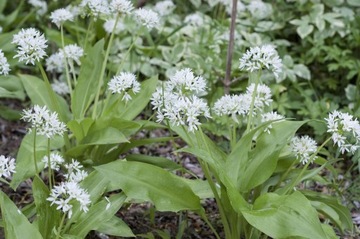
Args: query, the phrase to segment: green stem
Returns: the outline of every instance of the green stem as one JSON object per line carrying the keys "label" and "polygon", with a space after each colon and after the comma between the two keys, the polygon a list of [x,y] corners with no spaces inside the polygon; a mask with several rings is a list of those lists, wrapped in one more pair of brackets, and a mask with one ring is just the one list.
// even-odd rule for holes
{"label": "green stem", "polygon": [[52,178],[51,160],[50,157],[50,138],[48,138],[47,143],[47,149],[48,165],[48,175],[49,185],[49,189],[51,190],[53,185]]}
{"label": "green stem", "polygon": [[85,38],[85,41],[83,45],[84,45],[84,50],[86,50],[88,41],[89,33],[91,28],[92,28],[94,21],[93,17],[90,18],[90,23],[89,23]]}
{"label": "green stem", "polygon": [[210,228],[213,232],[215,235],[217,239],[220,239],[221,238],[218,233],[217,233],[215,229],[210,222],[207,217],[204,211],[202,210],[200,214],[200,215],[202,218]]}
{"label": "green stem", "polygon": [[250,106],[249,115],[247,125],[246,132],[249,132],[251,129],[253,124],[252,120],[254,108],[254,106],[257,90],[259,84],[260,74],[255,74],[258,72],[253,72],[255,73],[250,73],[250,79],[251,81],[253,77],[257,77],[255,79],[255,83],[254,92],[253,92]]}
{"label": "green stem", "polygon": [[[31,8],[33,9],[23,18],[19,24],[18,23],[16,28],[18,29],[22,28],[22,27],[24,24],[36,10],[35,8]],[[22,0],[21,4],[22,6],[23,2]]]}
{"label": "green stem", "polygon": [[135,44],[137,39],[138,39],[139,35],[137,34],[134,38],[134,40],[128,49],[123,58],[116,72],[117,76],[123,68],[123,66],[125,62],[125,61],[133,48]]}
{"label": "green stem", "polygon": [[113,39],[114,39],[116,26],[118,22],[120,14],[117,14],[114,26],[109,41],[105,55],[105,57],[102,65],[101,72],[99,80],[99,85],[98,83],[97,91],[95,99],[93,113],[92,112],[92,117],[94,120],[97,116],[97,108],[100,95],[101,88],[104,80],[103,77],[104,79],[105,72],[109,54],[110,53],[110,49],[112,45]]}
{"label": "green stem", "polygon": [[65,220],[66,214],[65,212],[62,218],[59,226],[58,229],[56,237],[56,239],[59,239],[60,237],[61,231]]}
{"label": "green stem", "polygon": [[35,127],[33,131],[34,135],[33,150],[34,164],[35,170],[35,174],[36,176],[39,171],[37,166],[36,153],[36,140],[37,132],[37,128]]}
{"label": "green stem", "polygon": [[61,34],[61,38],[63,53],[64,57],[65,69],[66,77],[70,93],[71,99],[73,98],[73,94],[71,80],[69,72],[68,61],[67,55],[66,55],[65,51],[64,34],[63,29],[63,25],[60,26]]}

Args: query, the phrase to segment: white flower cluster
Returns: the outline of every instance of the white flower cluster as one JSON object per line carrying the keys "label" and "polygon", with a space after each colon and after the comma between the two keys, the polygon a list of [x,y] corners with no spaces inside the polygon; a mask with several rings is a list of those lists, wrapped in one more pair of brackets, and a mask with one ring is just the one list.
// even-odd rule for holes
{"label": "white flower cluster", "polygon": [[115,76],[109,81],[108,85],[109,89],[112,93],[123,94],[122,101],[123,99],[126,103],[127,102],[132,99],[131,94],[130,96],[129,91],[131,91],[135,94],[139,92],[140,92],[140,84],[136,79],[135,75],[131,73],[125,72],[121,72],[120,74]]}
{"label": "white flower cluster", "polygon": [[88,173],[84,170],[82,170],[83,166],[77,161],[73,159],[72,158],[72,162],[64,165],[67,170],[67,174],[64,174],[64,177],[69,181],[77,182],[78,183],[85,179],[88,175]]}
{"label": "white flower cluster", "polygon": [[109,5],[108,1],[102,0],[82,0],[79,6],[85,11],[86,8],[88,8],[90,14],[96,18],[100,17],[102,15],[108,16],[111,12],[111,9]]}
{"label": "white flower cluster", "polygon": [[32,129],[36,129],[36,133],[39,135],[43,135],[47,137],[48,138],[52,138],[56,135],[63,135],[63,134],[66,130],[66,125],[58,119],[58,114],[55,112],[50,112],[47,108],[46,106],[40,107],[42,106],[36,105],[34,107],[28,110],[23,110],[23,115],[21,119],[32,124],[31,125],[30,132],[31,130]]}
{"label": "white flower cluster", "polygon": [[277,79],[282,70],[282,62],[278,55],[278,54],[274,47],[270,45],[264,45],[259,47],[260,46],[250,48],[243,56],[240,60],[240,64],[239,69],[251,72],[258,71],[265,68],[273,72],[273,73]]}
{"label": "white flower cluster", "polygon": [[106,20],[103,25],[104,30],[109,34],[112,34],[110,33],[114,32],[114,34],[118,34],[124,30],[125,30],[125,24],[119,21],[117,23],[115,29],[114,28],[116,21],[116,19],[112,18],[107,20]]}
{"label": "white flower cluster", "polygon": [[40,0],[28,0],[28,3],[37,9],[37,11],[36,11],[38,15],[42,16],[43,15],[47,12],[47,5],[46,1]]}
{"label": "white flower cluster", "polygon": [[201,26],[204,24],[204,17],[201,13],[197,12],[192,14],[191,14],[185,17],[184,22],[192,26],[200,27]]}
{"label": "white flower cluster", "polygon": [[64,49],[61,49],[57,52],[53,54],[49,57],[46,60],[46,70],[50,72],[53,72],[62,73],[65,67],[65,56],[67,60],[67,62],[71,67],[75,61],[78,65],[82,65],[81,64],[80,58],[84,55],[84,51],[82,48],[75,44],[71,44],[66,46],[65,45]]}
{"label": "white flower cluster", "polygon": [[8,75],[8,74],[10,71],[10,65],[8,63],[7,59],[1,49],[0,50],[0,74],[4,75]]}
{"label": "white flower cluster", "polygon": [[[244,116],[248,115],[250,110],[252,98],[255,88],[255,84],[250,84],[247,88],[245,93],[238,95],[226,95],[217,100],[214,105],[213,108],[214,113],[219,116],[231,116],[234,122],[239,123],[238,117]],[[272,102],[271,96],[272,97],[271,91],[269,87],[263,84],[258,84],[254,100],[254,109],[253,114],[262,113],[265,107],[270,105]]]}
{"label": "white flower cluster", "polygon": [[137,21],[142,25],[149,29],[149,30],[159,25],[160,20],[159,15],[155,12],[149,9],[140,8],[134,11],[134,16]]}
{"label": "white flower cluster", "polygon": [[50,162],[50,168],[53,170],[59,171],[60,170],[60,166],[64,163],[64,158],[58,153],[60,152],[51,152],[50,155],[50,161],[47,155],[42,158],[42,162],[45,164],[45,168],[49,167],[48,166],[49,160]]}
{"label": "white flower cluster", "polygon": [[[282,120],[286,118],[284,116],[279,114],[276,112],[268,112],[263,114],[262,113],[262,117],[261,122],[264,123],[270,121],[277,120],[279,120],[277,121]],[[272,124],[271,124],[267,126],[264,131],[268,133],[270,133],[270,131],[272,128]]]}
{"label": "white flower cluster", "polygon": [[292,138],[290,145],[290,147],[292,151],[295,155],[297,159],[299,159],[302,164],[305,164],[308,163],[310,159],[312,163],[316,158],[315,156],[311,157],[313,153],[317,152],[317,146],[316,141],[309,137],[309,136],[306,135],[301,137],[296,136]]}
{"label": "white flower cluster", "polygon": [[328,118],[325,118],[328,128],[327,132],[333,133],[331,137],[333,141],[339,148],[341,153],[350,152],[354,154],[356,150],[360,147],[359,143],[360,141],[360,125],[358,120],[353,118],[353,116],[347,113],[343,113],[336,110],[329,114]]}
{"label": "white flower cluster", "polygon": [[59,29],[60,27],[60,26],[64,24],[64,22],[68,21],[72,21],[74,20],[74,16],[68,9],[62,8],[60,9],[58,9],[52,12],[50,16],[51,22],[53,22]]}
{"label": "white flower cluster", "polygon": [[171,0],[163,0],[165,1],[160,1],[155,4],[154,8],[153,8],[155,12],[157,12],[160,16],[164,16],[168,15],[172,13],[176,6],[174,4]]}
{"label": "white flower cluster", "polygon": [[5,157],[4,155],[0,155],[0,177],[4,176],[4,177],[8,178],[12,175],[11,174],[15,172],[15,159],[10,157]]}
{"label": "white flower cluster", "polygon": [[152,96],[151,103],[153,105],[153,109],[157,110],[157,123],[167,119],[172,125],[180,126],[187,126],[188,131],[192,132],[197,129],[200,124],[199,117],[204,116],[207,118],[211,118],[207,104],[205,100],[199,98],[197,95],[206,93],[205,92],[206,81],[201,77],[195,77],[190,69],[187,68],[176,72],[174,76],[167,82],[164,83],[163,87],[158,87]]}
{"label": "white flower cluster", "polygon": [[272,8],[271,4],[265,3],[260,0],[252,0],[247,7],[247,8],[253,17],[257,19],[263,19],[269,17],[272,13]]}
{"label": "white flower cluster", "polygon": [[57,80],[53,80],[55,81],[51,84],[51,86],[55,93],[56,93],[60,95],[65,95],[70,94],[69,86],[65,82]]}
{"label": "white flower cluster", "polygon": [[59,186],[54,186],[50,193],[50,196],[46,199],[51,202],[51,205],[56,204],[57,206],[56,210],[60,210],[64,213],[67,213],[69,219],[70,217],[71,219],[72,213],[73,202],[76,201],[80,204],[80,210],[84,211],[85,213],[89,211],[88,207],[91,202],[90,200],[90,196],[87,191],[81,188],[77,182],[71,181],[66,182],[61,182]]}
{"label": "white flower cluster", "polygon": [[25,61],[25,64],[31,63],[31,64],[35,65],[35,61],[38,61],[43,58],[46,54],[45,50],[47,46],[47,41],[44,36],[44,35],[40,33],[37,29],[33,28],[29,28],[25,29],[21,29],[21,31],[13,36],[13,40],[12,43],[17,45],[18,50],[14,58],[19,58],[19,62]]}
{"label": "white flower cluster", "polygon": [[134,8],[133,3],[127,0],[112,0],[110,4],[111,7],[114,12],[119,13],[130,14],[131,12]]}

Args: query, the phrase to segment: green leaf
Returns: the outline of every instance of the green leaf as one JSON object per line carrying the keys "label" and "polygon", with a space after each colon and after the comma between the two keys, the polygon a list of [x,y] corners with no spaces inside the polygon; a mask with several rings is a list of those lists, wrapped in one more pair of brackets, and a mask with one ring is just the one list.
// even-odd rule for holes
{"label": "green leaf", "polygon": [[110,197],[109,199],[110,203],[104,199],[90,207],[88,213],[82,213],[78,220],[72,226],[69,232],[69,234],[75,235],[84,238],[92,230],[97,230],[102,223],[107,221],[111,219],[116,212],[118,211],[125,201],[126,197],[123,193],[121,193]]}
{"label": "green leaf", "polygon": [[128,142],[127,138],[124,136],[122,132],[115,128],[111,127],[108,127],[103,129],[94,131],[89,131],[88,135],[81,140],[81,145],[97,145],[116,144],[121,143]]}
{"label": "green leaf", "polygon": [[[34,131],[26,135],[23,139],[20,146],[16,159],[16,171],[13,176],[10,186],[14,189],[16,189],[20,183],[26,179],[31,177],[35,175],[34,160]],[[36,155],[37,163],[39,170],[43,168],[44,164],[41,161],[42,157],[46,154],[47,148],[47,138],[43,136],[36,136]],[[56,149],[61,148],[64,144],[63,137],[58,136],[51,140],[50,149]]]}
{"label": "green leaf", "polygon": [[347,0],[347,1],[350,6],[359,7],[360,7],[360,2],[357,0]]}
{"label": "green leaf", "polygon": [[59,225],[61,217],[60,211],[56,210],[55,206],[51,207],[50,202],[46,200],[50,193],[47,187],[44,183],[40,178],[36,176],[33,181],[32,185],[32,189],[34,200],[36,206],[37,218],[37,222],[41,235],[45,238],[51,238],[52,233],[54,227],[55,228]]}
{"label": "green leaf", "polygon": [[294,194],[281,196],[272,193],[268,193],[261,196],[255,201],[252,210],[243,211],[243,215],[250,224],[267,235],[274,238],[280,238],[299,237],[312,239],[315,238],[336,238],[334,232],[330,233],[326,233],[323,229],[321,224],[318,218],[316,210],[311,205],[309,201],[299,192],[292,193]]}
{"label": "green leaf", "polygon": [[309,70],[305,65],[301,64],[296,64],[293,69],[295,74],[300,77],[305,79],[310,80],[311,78],[311,74]]}
{"label": "green leaf", "polygon": [[[174,211],[176,212],[180,210],[200,210],[201,206],[199,197],[197,197],[187,184],[182,181],[182,179],[158,167],[152,165],[136,162],[118,161],[99,166],[94,168],[106,178],[113,181],[113,184],[117,186],[118,189],[122,189],[129,198],[153,202],[158,211]],[[112,180],[116,178],[116,181]]]}
{"label": "green leaf", "polygon": [[101,223],[97,230],[98,231],[107,235],[109,235],[121,237],[135,237],[135,236],[127,224],[121,219],[117,217],[113,216],[110,220]]}
{"label": "green leaf", "polygon": [[162,168],[170,170],[177,170],[182,169],[182,166],[176,163],[169,159],[163,157],[159,157],[147,155],[139,154],[129,154],[131,155],[127,155],[126,158],[129,161],[133,161],[140,162],[153,165]]}
{"label": "green leaf", "polygon": [[[21,75],[23,74],[19,75],[19,76],[24,86],[25,90],[31,101],[34,105],[36,104],[41,106],[45,105],[52,111],[56,111],[51,102],[52,102],[49,93],[45,84],[42,80],[37,77],[30,75]],[[69,110],[67,102],[63,98],[58,95],[56,95],[57,100],[59,104],[59,110],[62,112],[56,112],[61,116],[66,116],[67,119],[69,119],[71,114]]]}
{"label": "green leaf", "polygon": [[23,86],[19,78],[15,76],[9,75],[11,76],[1,76],[0,79],[0,98],[13,98],[23,100],[25,99],[25,95]]}
{"label": "green leaf", "polygon": [[43,238],[40,233],[34,225],[32,225],[16,206],[6,195],[6,194],[0,191],[0,198],[1,212],[4,224],[5,238],[14,239],[41,239]]}
{"label": "green leaf", "polygon": [[300,37],[303,39],[310,34],[311,34],[314,29],[314,26],[312,25],[307,24],[303,24],[298,27],[297,28],[296,30]]}
{"label": "green leaf", "polygon": [[84,59],[83,59],[79,75],[78,81],[73,93],[73,97],[71,103],[71,108],[75,119],[81,119],[84,117],[87,110],[91,104],[95,97],[97,91],[99,79],[101,72],[101,67],[104,59],[103,52],[104,42],[104,38],[95,44],[89,51]]}

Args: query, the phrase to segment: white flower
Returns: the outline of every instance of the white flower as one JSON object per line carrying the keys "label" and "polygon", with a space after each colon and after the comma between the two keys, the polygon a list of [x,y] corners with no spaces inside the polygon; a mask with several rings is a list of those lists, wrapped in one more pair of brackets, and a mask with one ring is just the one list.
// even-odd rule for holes
{"label": "white flower", "polygon": [[190,25],[199,27],[203,25],[204,23],[204,19],[203,15],[197,12],[198,13],[194,13],[189,15],[185,17],[184,22]]}
{"label": "white flower", "polygon": [[50,112],[47,108],[46,106],[40,107],[39,105],[35,105],[34,107],[28,110],[23,110],[23,115],[21,119],[27,122],[31,123],[31,128],[35,128],[38,135],[43,135],[47,137],[48,138],[52,138],[56,135],[62,135],[66,131],[66,127],[64,123],[59,121],[58,116],[56,112]]}
{"label": "white flower", "polygon": [[309,137],[310,136],[304,135],[306,136],[298,137],[296,136],[292,138],[290,146],[292,151],[295,155],[297,159],[299,159],[302,164],[305,164],[308,163],[310,159],[312,163],[316,158],[315,156],[311,157],[311,155],[317,151],[317,146],[316,141]]}
{"label": "white flower", "polygon": [[84,51],[82,48],[75,44],[71,44],[64,47],[64,50],[61,49],[60,52],[62,54],[69,60],[69,64],[72,65],[74,60],[78,65],[81,65],[80,58],[84,55]]}
{"label": "white flower", "polygon": [[15,172],[15,159],[10,157],[5,157],[4,155],[0,155],[0,177],[4,176],[4,177],[8,178],[12,175],[11,174]]}
{"label": "white flower", "polygon": [[128,14],[134,9],[133,5],[130,1],[126,0],[112,0],[110,4],[111,7],[113,11],[118,12],[116,13],[121,13]]}
{"label": "white flower", "polygon": [[[222,0],[220,1],[225,7],[225,11],[226,9],[227,14],[231,15],[232,11],[232,0]],[[237,5],[237,12],[238,14],[242,12],[246,9],[246,6],[239,0],[238,0]],[[208,1],[212,1],[214,0],[210,0]]]}
{"label": "white flower", "polygon": [[0,25],[0,35],[3,31],[3,29]]}
{"label": "white flower", "polygon": [[[64,162],[64,158],[58,153],[60,152],[54,152],[50,153],[50,163],[51,169],[58,171],[60,170],[60,164],[61,166]],[[47,169],[49,160],[47,155],[42,158],[42,162],[45,163],[45,169],[46,167]]]}
{"label": "white flower", "polygon": [[91,202],[90,200],[90,196],[87,191],[81,188],[77,182],[71,181],[69,182],[61,182],[61,184],[57,186],[54,186],[50,193],[50,196],[46,199],[51,202],[51,205],[55,204],[59,206],[55,209],[60,210],[64,213],[68,213],[68,218],[71,218],[72,214],[72,206],[73,208],[72,202],[77,201],[80,205],[80,210],[84,211],[85,213],[88,212],[88,207]]}
{"label": "white flower", "polygon": [[55,81],[51,84],[53,91],[54,89],[54,92],[60,95],[65,95],[70,94],[70,90],[69,89],[68,84],[65,83],[65,82],[57,80],[53,80]]}
{"label": "white flower", "polygon": [[83,166],[77,161],[73,159],[72,158],[72,162],[64,165],[67,170],[67,174],[64,174],[64,176],[69,182],[72,181],[78,183],[84,180],[88,175],[88,173],[84,170],[82,170]]}
{"label": "white flower", "polygon": [[272,14],[272,8],[270,4],[265,3],[260,0],[252,0],[248,6],[247,7],[253,18],[262,19],[266,18]]}
{"label": "white flower", "polygon": [[58,52],[51,55],[46,60],[46,70],[50,72],[53,72],[62,73],[64,68],[64,56],[62,53]]}
{"label": "white flower", "polygon": [[8,63],[7,59],[1,49],[0,50],[0,74],[7,75],[8,75],[8,74],[10,70],[10,65]]}
{"label": "white flower", "polygon": [[113,92],[111,93],[123,94],[122,101],[123,99],[126,103],[127,102],[132,99],[131,98],[130,94],[128,93],[130,90],[135,94],[139,92],[140,92],[140,84],[136,79],[135,75],[131,73],[125,72],[121,72],[120,74],[113,77],[108,84],[109,90]]}
{"label": "white flower", "polygon": [[[270,121],[277,120],[281,120],[285,118],[284,116],[279,114],[276,112],[270,112],[262,114],[262,117],[261,122],[264,123]],[[265,132],[270,133],[270,131],[272,128],[272,124],[269,124],[264,130]]]}
{"label": "white flower", "polygon": [[19,58],[19,62],[25,61],[25,64],[31,63],[31,64],[35,65],[35,61],[38,61],[43,58],[46,54],[45,50],[47,46],[46,42],[47,42],[43,34],[40,33],[37,29],[33,28],[26,29],[21,29],[21,31],[13,36],[13,43],[18,45],[18,49],[17,54],[13,58]]}
{"label": "white flower", "polygon": [[[262,112],[265,107],[266,106],[270,106],[270,105],[272,102],[271,96],[272,97],[271,91],[269,87],[263,84],[258,84],[257,89],[255,95],[254,106],[254,110],[255,108],[254,114],[256,114],[256,111]],[[254,93],[255,88],[255,84],[253,83],[247,87],[246,92],[247,97],[250,101],[252,100],[252,96]]]}
{"label": "white flower", "polygon": [[50,16],[51,22],[53,22],[58,28],[66,21],[73,21],[74,19],[74,15],[68,10],[64,8],[60,8],[62,9],[58,9],[52,12]]}
{"label": "white flower", "polygon": [[240,60],[240,64],[239,68],[242,70],[250,71],[248,72],[258,71],[265,68],[271,71],[272,71],[276,78],[278,78],[282,70],[282,62],[277,53],[274,47],[270,45],[262,45],[264,46],[250,48],[243,56]]}
{"label": "white flower", "polygon": [[358,120],[353,118],[353,116],[347,113],[343,113],[336,110],[330,113],[328,118],[325,118],[328,128],[327,132],[332,133],[332,139],[334,143],[340,148],[341,153],[350,152],[354,154],[360,146],[359,144],[360,140],[360,125]]}
{"label": "white flower", "polygon": [[91,14],[96,18],[100,16],[100,15],[104,15],[106,16],[110,14],[111,13],[110,8],[108,1],[102,0],[82,0],[82,1],[79,6],[83,8],[88,7],[88,10],[89,8]]}
{"label": "white flower", "polygon": [[40,0],[28,0],[28,3],[34,7],[37,8],[37,14],[41,16],[45,14],[47,11],[47,5],[46,1]]}
{"label": "white flower", "polygon": [[226,95],[217,100],[214,105],[213,108],[214,113],[219,116],[231,116],[234,122],[239,123],[238,117],[241,116],[247,115],[250,108],[251,98],[249,101],[248,97],[244,94],[239,94],[241,95]]}
{"label": "white flower", "polygon": [[125,30],[125,26],[122,22],[118,21],[116,25],[116,26],[115,30],[114,27],[116,20],[114,19],[109,19],[105,21],[103,25],[104,30],[109,34],[111,34],[114,30],[114,34],[118,34],[124,30]]}
{"label": "white flower", "polygon": [[166,91],[175,91],[181,95],[194,94],[200,95],[205,93],[206,91],[206,81],[200,76],[194,76],[193,72],[188,68],[184,68],[186,69],[178,70],[171,78],[170,76],[170,80],[166,85]]}
{"label": "white flower", "polygon": [[157,26],[158,25],[160,20],[158,14],[155,12],[151,10],[140,8],[134,11],[135,19],[141,24],[148,28],[149,30]]}
{"label": "white flower", "polygon": [[174,3],[170,0],[165,0],[163,1],[157,2],[154,7],[154,11],[158,13],[161,16],[165,16],[171,14],[175,8],[175,7]]}

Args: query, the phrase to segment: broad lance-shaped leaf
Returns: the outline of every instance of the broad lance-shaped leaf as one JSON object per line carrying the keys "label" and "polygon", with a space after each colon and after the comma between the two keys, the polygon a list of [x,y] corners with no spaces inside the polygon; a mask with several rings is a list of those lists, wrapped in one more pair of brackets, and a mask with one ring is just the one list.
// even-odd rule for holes
{"label": "broad lance-shaped leaf", "polygon": [[34,225],[30,223],[27,219],[16,206],[6,195],[6,194],[0,191],[0,199],[1,213],[4,224],[5,238],[14,239],[41,239],[43,238],[40,233]]}
{"label": "broad lance-shaped leaf", "polygon": [[290,195],[282,195],[282,196],[272,193],[268,193],[261,196],[256,200],[251,210],[245,210],[241,213],[250,224],[267,235],[274,238],[283,238],[298,237],[312,239],[320,239],[337,238],[333,231],[329,230],[320,223],[316,210],[311,205],[309,200],[299,192],[295,192]]}
{"label": "broad lance-shaped leaf", "polygon": [[50,193],[49,190],[42,180],[37,176],[33,180],[32,186],[32,190],[37,212],[37,223],[40,232],[44,238],[51,238],[52,231],[59,225],[61,217],[60,211],[56,210],[55,206],[51,207],[50,202],[46,200]]}
{"label": "broad lance-shaped leaf", "polygon": [[114,162],[99,166],[94,168],[106,178],[112,181],[112,184],[116,185],[118,189],[122,189],[129,198],[130,198],[152,202],[159,211],[174,211],[176,212],[182,210],[199,210],[201,207],[199,198],[182,179],[179,178],[175,175],[161,168],[143,163],[123,161],[118,160]]}
{"label": "broad lance-shaped leaf", "polygon": [[91,104],[95,97],[97,89],[97,86],[101,72],[101,68],[104,58],[103,53],[104,41],[103,39],[98,42],[87,52],[86,56],[82,62],[79,76],[78,81],[73,93],[73,98],[71,102],[71,108],[75,119],[82,119],[85,115],[86,111]]}

